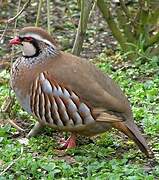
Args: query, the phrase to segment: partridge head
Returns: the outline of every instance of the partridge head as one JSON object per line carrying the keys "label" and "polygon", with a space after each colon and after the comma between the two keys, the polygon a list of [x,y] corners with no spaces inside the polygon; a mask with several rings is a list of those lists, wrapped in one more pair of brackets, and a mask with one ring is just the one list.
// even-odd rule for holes
{"label": "partridge head", "polygon": [[110,78],[99,70],[91,63],[76,56],[63,52],[59,50],[55,41],[47,32],[40,28],[34,27],[26,27],[21,30],[18,36],[11,40],[10,44],[20,45],[22,48],[22,55],[17,59],[13,65],[11,75],[11,84],[14,91],[19,102],[26,111],[37,118],[37,122],[31,131],[28,136],[34,135],[44,126],[48,126],[57,130],[64,131],[68,131],[72,133],[72,135],[65,144],[66,149],[67,148],[75,146],[75,138],[77,133],[86,136],[92,136],[107,131],[113,127],[121,131],[131,138],[146,155],[149,156],[149,150],[148,146],[140,132],[137,126],[134,122],[130,104],[126,97],[116,83]]}

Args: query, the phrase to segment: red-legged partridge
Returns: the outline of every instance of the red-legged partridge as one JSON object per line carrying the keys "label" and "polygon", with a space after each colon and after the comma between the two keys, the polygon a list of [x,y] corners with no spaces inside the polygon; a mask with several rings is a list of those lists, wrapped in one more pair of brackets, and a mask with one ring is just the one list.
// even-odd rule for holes
{"label": "red-legged partridge", "polygon": [[62,131],[67,131],[72,132],[72,135],[65,144],[65,148],[74,147],[75,145],[76,134],[87,136],[92,136],[107,131],[113,127],[121,131],[131,138],[148,157],[149,155],[149,150],[148,146],[134,122],[130,105],[127,99],[121,90],[111,78],[101,72],[91,63],[76,56],[60,51],[57,47],[55,41],[47,32],[40,28],[34,27],[26,27],[21,30],[18,36],[11,40],[9,44],[14,44],[21,45],[22,49],[22,54],[13,64],[11,76],[11,84],[18,100],[24,109],[29,113],[38,118],[38,121],[28,136],[35,135],[42,127],[46,125],[52,128]]}

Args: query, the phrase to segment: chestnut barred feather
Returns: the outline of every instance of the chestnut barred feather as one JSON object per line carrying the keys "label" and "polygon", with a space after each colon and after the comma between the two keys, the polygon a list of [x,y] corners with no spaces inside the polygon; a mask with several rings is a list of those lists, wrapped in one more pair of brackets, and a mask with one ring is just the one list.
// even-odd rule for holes
{"label": "chestnut barred feather", "polygon": [[65,126],[73,126],[86,125],[94,122],[95,121],[92,114],[90,109],[84,102],[80,101],[80,99],[74,92],[67,89],[67,88],[60,85],[54,80],[53,83],[50,83],[51,80],[47,79],[49,77],[47,73],[45,71],[44,73],[40,73],[38,77],[36,78],[32,84],[30,100],[30,103],[32,112],[42,123],[52,125],[59,128]]}

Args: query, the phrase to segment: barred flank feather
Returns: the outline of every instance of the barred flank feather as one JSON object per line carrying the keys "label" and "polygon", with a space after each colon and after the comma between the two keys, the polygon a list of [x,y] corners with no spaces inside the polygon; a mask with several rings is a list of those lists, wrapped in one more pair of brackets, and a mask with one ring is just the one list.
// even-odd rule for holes
{"label": "barred flank feather", "polygon": [[47,76],[47,73],[40,73],[40,74],[35,80],[32,85],[31,98],[30,97],[31,107],[32,111],[34,115],[38,117],[42,123],[56,126],[59,128],[65,126],[74,126],[85,125],[96,121],[94,119],[92,116],[91,111],[87,105],[85,103],[81,102],[79,98],[74,92],[70,91],[64,87],[60,86],[57,82],[51,83]]}

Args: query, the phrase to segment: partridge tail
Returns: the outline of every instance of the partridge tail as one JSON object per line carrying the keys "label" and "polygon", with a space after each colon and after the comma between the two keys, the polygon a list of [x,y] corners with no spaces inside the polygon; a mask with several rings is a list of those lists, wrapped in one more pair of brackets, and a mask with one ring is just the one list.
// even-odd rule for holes
{"label": "partridge tail", "polygon": [[126,121],[124,122],[120,122],[112,123],[112,126],[117,129],[121,131],[134,141],[138,146],[141,151],[146,154],[147,157],[150,157],[150,150],[144,138],[141,134],[136,124],[132,121]]}

